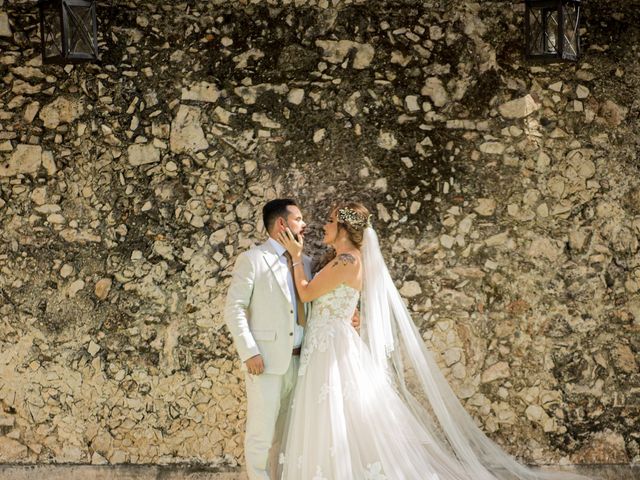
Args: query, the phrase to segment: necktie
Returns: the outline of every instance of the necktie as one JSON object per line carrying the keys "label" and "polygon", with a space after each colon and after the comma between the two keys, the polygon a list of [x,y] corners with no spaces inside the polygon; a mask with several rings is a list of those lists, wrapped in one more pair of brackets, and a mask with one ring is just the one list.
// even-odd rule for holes
{"label": "necktie", "polygon": [[296,302],[297,314],[297,323],[302,326],[306,324],[304,309],[304,304],[300,299],[296,287],[294,273],[293,268],[293,264],[292,257],[288,251],[284,253],[285,258],[286,256],[288,268],[291,275],[294,288],[294,293]]}

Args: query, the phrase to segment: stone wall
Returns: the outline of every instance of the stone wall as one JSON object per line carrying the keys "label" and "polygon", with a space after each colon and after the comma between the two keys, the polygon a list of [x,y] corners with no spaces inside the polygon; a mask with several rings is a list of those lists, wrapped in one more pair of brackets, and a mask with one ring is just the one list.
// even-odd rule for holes
{"label": "stone wall", "polygon": [[640,192],[637,125],[639,112],[638,15],[631,2],[585,2],[584,56],[578,64],[531,65],[522,59],[522,5],[518,3],[421,0],[365,2],[312,1],[162,2],[134,0],[99,3],[101,64],[68,66],[41,66],[34,1],[0,1],[0,462],[145,463],[200,462],[228,468],[241,464],[245,409],[241,371],[221,311],[235,255],[264,238],[259,212],[265,201],[281,195],[298,197],[312,226],[310,251],[320,255],[319,229],[334,198],[358,198],[371,207],[389,266],[420,327],[464,405],[489,435],[526,462],[617,463],[639,460],[640,348]]}

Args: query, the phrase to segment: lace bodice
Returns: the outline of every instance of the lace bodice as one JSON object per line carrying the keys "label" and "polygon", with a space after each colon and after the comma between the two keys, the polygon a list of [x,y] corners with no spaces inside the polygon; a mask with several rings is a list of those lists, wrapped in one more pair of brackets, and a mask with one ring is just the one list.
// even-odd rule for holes
{"label": "lace bodice", "polygon": [[358,303],[360,293],[361,292],[343,283],[333,290],[319,297],[312,302],[312,311],[309,326],[314,322],[332,321],[341,321],[346,320],[351,321],[354,311]]}
{"label": "lace bodice", "polygon": [[351,321],[360,296],[359,291],[343,283],[331,291],[319,297],[312,302],[311,315],[307,322],[300,362],[299,375],[304,375],[311,354],[315,350],[325,351],[336,332],[337,328],[346,324],[351,328]]}

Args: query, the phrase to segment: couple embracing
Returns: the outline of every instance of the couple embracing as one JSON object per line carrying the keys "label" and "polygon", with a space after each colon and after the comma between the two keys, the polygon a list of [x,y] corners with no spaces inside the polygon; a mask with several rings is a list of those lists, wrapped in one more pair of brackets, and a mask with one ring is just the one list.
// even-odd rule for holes
{"label": "couple embracing", "polygon": [[[323,242],[333,249],[333,257],[316,273],[312,275],[310,258],[303,254],[305,223],[299,206],[292,199],[275,199],[263,207],[263,221],[270,238],[237,257],[225,307],[225,321],[231,333],[245,372],[247,403],[245,454],[248,479],[325,480],[535,480],[584,480],[588,477],[566,472],[540,472],[518,462],[485,435],[461,405],[423,341],[388,271],[366,206],[356,202],[342,202],[333,207],[326,218]],[[411,372],[411,391],[404,376]]]}

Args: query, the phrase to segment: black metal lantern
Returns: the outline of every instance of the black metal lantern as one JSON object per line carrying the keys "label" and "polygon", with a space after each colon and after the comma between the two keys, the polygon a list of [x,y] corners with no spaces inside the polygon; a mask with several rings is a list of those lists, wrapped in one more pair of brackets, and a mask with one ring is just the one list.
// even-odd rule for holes
{"label": "black metal lantern", "polygon": [[526,52],[528,59],[551,60],[577,60],[580,53],[579,28],[581,0],[525,0],[525,18]]}
{"label": "black metal lantern", "polygon": [[62,64],[97,61],[98,57],[97,36],[96,1],[92,0],[38,0],[40,16],[42,59],[43,63],[51,63]]}

